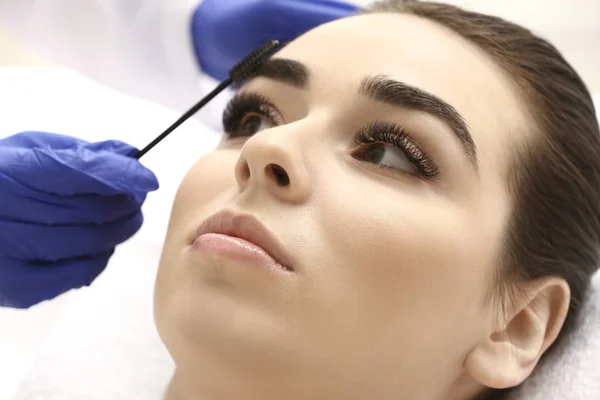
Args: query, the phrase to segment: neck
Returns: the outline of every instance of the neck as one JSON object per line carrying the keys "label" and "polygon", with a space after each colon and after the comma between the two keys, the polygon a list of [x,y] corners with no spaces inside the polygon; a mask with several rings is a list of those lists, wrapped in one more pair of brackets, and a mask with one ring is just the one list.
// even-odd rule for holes
{"label": "neck", "polygon": [[189,393],[185,393],[186,391],[182,384],[180,379],[178,379],[177,371],[171,380],[167,389],[165,393],[164,400],[185,400],[190,398]]}
{"label": "neck", "polygon": [[[215,391],[202,385],[197,378],[197,374],[193,379],[186,379],[180,371],[176,371],[172,378],[166,391],[163,400],[204,400],[228,398],[236,399],[240,398],[237,394],[232,392],[224,393],[219,390]],[[478,400],[486,399],[491,394],[485,388],[474,382],[470,377],[462,376],[457,381],[450,392],[443,396],[442,399],[463,400],[467,399]],[[297,398],[315,398],[314,394],[302,393],[296,393]],[[250,398],[265,398],[264,390],[259,397],[255,396]],[[240,392],[248,394],[252,391],[245,390],[250,388],[247,387]],[[209,379],[211,383],[215,383],[214,379]],[[225,387],[231,388],[231,384]],[[329,396],[322,398],[332,398]],[[189,376],[186,378],[193,378]]]}
{"label": "neck", "polygon": [[181,371],[176,370],[164,394],[163,400],[210,400],[219,398],[219,399],[223,398],[223,393],[211,392],[210,388],[205,387],[200,383],[198,379],[187,379]]}

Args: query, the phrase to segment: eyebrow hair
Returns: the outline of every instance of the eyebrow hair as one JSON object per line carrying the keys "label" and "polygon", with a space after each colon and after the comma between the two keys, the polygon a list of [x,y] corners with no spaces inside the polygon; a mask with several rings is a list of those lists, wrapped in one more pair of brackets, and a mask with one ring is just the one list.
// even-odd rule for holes
{"label": "eyebrow hair", "polygon": [[306,66],[300,62],[289,59],[279,58],[272,58],[267,60],[263,66],[259,68],[254,77],[258,77],[260,76],[272,79],[280,82],[289,84],[295,87],[302,89],[307,87],[309,79],[309,72]]}
{"label": "eyebrow hair", "polygon": [[478,168],[477,159],[477,149],[464,119],[454,107],[436,96],[421,89],[414,87],[402,82],[391,79],[384,75],[366,76],[362,81],[360,85],[359,93],[373,99],[393,105],[425,112],[442,120],[448,124],[460,142],[467,156],[477,171]]}
{"label": "eyebrow hair", "polygon": [[[361,82],[359,89],[359,94],[394,106],[412,109],[427,113],[444,121],[451,129],[462,145],[463,149],[476,171],[478,170],[477,149],[464,118],[460,114],[455,108],[435,95],[418,88],[399,81],[394,80],[385,75],[366,76]],[[308,86],[310,75],[308,68],[300,62],[284,58],[271,58],[258,70],[254,77],[264,77],[302,89]]]}

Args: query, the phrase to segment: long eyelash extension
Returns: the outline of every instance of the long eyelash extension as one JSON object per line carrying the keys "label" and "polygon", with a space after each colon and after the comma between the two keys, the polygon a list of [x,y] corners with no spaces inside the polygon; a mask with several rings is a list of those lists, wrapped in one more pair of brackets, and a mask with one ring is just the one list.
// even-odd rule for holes
{"label": "long eyelash extension", "polygon": [[232,98],[223,112],[222,122],[225,133],[231,135],[239,130],[240,124],[248,113],[254,113],[259,114],[271,119],[274,119],[273,110],[275,108],[270,101],[264,96],[254,93],[239,93]]}
{"label": "long eyelash extension", "polygon": [[402,151],[410,162],[414,164],[421,175],[428,179],[435,179],[439,178],[439,169],[431,157],[418,146],[410,137],[402,127],[394,124],[382,121],[376,121],[359,130],[354,138],[357,145],[380,143],[388,144]]}

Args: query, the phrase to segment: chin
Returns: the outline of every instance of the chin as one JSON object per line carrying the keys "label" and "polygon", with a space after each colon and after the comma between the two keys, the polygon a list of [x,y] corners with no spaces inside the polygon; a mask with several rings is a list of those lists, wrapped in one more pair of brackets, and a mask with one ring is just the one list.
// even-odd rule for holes
{"label": "chin", "polygon": [[295,347],[284,319],[278,319],[274,313],[259,296],[252,296],[254,290],[245,289],[236,281],[229,281],[203,275],[194,279],[184,275],[179,279],[163,277],[159,272],[154,299],[154,313],[156,325],[160,337],[179,368],[185,365],[192,369],[205,368],[217,362],[234,365],[238,368],[246,364],[250,371],[257,365],[277,365],[294,358],[283,357],[286,347],[291,351]]}

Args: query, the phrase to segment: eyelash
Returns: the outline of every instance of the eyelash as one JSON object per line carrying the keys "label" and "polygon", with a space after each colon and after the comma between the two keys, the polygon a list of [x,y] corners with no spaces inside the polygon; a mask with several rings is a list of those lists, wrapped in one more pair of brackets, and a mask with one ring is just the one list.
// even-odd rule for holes
{"label": "eyelash", "polygon": [[233,138],[244,137],[244,134],[240,134],[240,130],[249,115],[257,115],[265,118],[274,123],[279,120],[275,106],[266,98],[258,94],[252,93],[242,93],[234,96],[225,109],[223,114],[222,123],[225,132],[229,138]]}
{"label": "eyelash", "polygon": [[[413,141],[403,128],[395,124],[383,121],[375,121],[370,124],[360,129],[355,136],[355,144],[359,146],[369,145],[379,143],[389,145],[401,151],[405,156],[417,169],[420,175],[428,179],[437,179],[439,176],[439,169],[431,157],[418,145]],[[382,168],[391,168],[381,165],[379,166]]]}
{"label": "eyelash", "polygon": [[[363,146],[379,143],[391,146],[401,151],[405,156],[416,168],[423,178],[433,180],[439,178],[439,169],[431,157],[418,145],[413,141],[403,128],[395,124],[383,121],[375,121],[360,129],[355,136],[354,141],[357,146]],[[234,96],[225,109],[222,120],[224,131],[229,139],[251,136],[240,132],[249,115],[259,116],[265,118],[274,125],[278,125],[280,118],[275,106],[265,97],[255,93],[241,93]],[[380,165],[381,168],[395,169],[387,166]]]}

